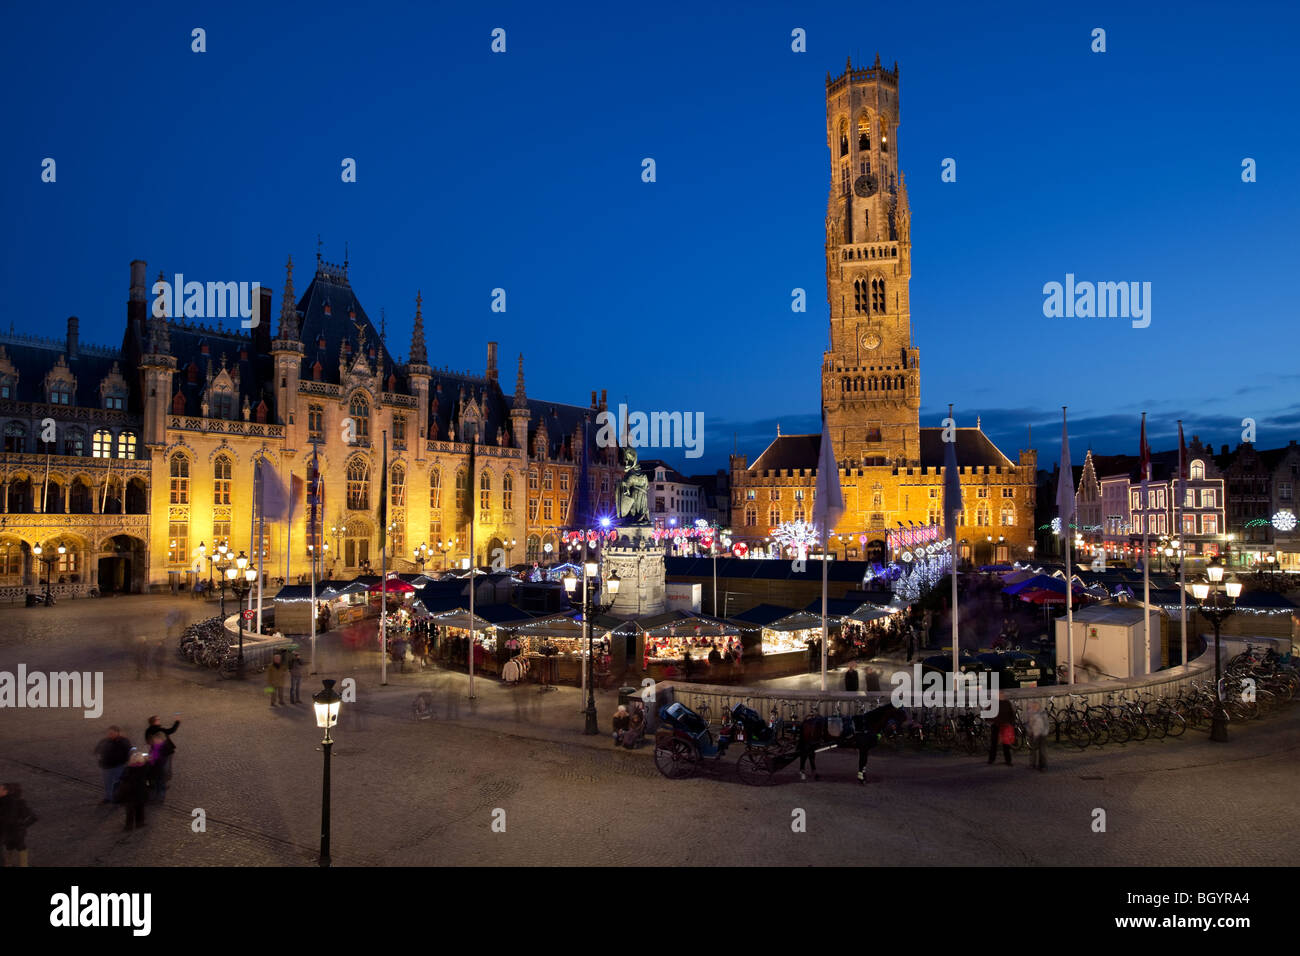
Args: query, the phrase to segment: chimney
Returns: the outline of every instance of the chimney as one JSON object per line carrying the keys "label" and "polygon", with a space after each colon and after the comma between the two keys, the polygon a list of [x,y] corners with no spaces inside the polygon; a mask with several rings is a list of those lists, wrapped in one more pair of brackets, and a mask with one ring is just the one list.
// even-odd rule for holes
{"label": "chimney", "polygon": [[78,358],[79,350],[79,319],[75,316],[70,316],[67,321],[67,338],[66,349],[67,359],[71,361]]}
{"label": "chimney", "polygon": [[259,286],[260,297],[258,317],[259,323],[255,328],[251,329],[253,343],[256,351],[260,354],[269,354],[271,347],[272,332],[271,328],[273,312],[273,291],[265,286]]}
{"label": "chimney", "polygon": [[598,408],[597,403],[597,394],[596,390],[592,390],[591,395],[591,407],[594,411]]}
{"label": "chimney", "polygon": [[600,409],[603,410],[607,409],[607,389],[600,389]]}
{"label": "chimney", "polygon": [[495,383],[498,377],[497,370],[497,347],[498,343],[494,341],[490,341],[487,345],[487,361],[486,376],[489,382]]}
{"label": "chimney", "polygon": [[128,310],[128,324],[138,338],[143,338],[145,323],[150,312],[146,292],[146,262],[142,260],[133,260],[130,264],[130,276]]}

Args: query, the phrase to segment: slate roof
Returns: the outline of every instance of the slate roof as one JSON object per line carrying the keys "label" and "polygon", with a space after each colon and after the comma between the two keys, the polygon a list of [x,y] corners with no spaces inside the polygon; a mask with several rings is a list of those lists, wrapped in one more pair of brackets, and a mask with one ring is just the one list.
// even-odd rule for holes
{"label": "slate roof", "polygon": [[[749,467],[748,471],[816,469],[820,452],[821,434],[779,435]],[[981,429],[973,428],[956,428],[956,459],[959,467],[1011,467],[1014,463],[1000,451]],[[925,467],[941,467],[944,463],[943,428],[920,428],[920,464]]]}
{"label": "slate roof", "polygon": [[[0,339],[0,345],[19,374],[15,399],[22,402],[42,403],[46,401],[44,386],[47,373],[53,368],[61,355],[66,356],[66,343],[59,340],[34,341],[17,336],[3,335]],[[97,349],[92,354],[82,350],[77,357],[66,362],[76,381],[76,390],[73,400],[77,406],[98,408],[103,406],[99,389],[103,379],[109,375],[118,357],[114,355],[101,355]],[[126,369],[118,367],[131,392],[139,391]]]}

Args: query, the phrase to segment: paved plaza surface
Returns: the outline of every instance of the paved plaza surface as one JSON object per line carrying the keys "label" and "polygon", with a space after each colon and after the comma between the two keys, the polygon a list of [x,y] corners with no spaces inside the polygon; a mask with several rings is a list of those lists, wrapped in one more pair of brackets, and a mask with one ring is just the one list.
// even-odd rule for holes
{"label": "paved plaza surface", "polygon": [[[1010,768],[967,756],[873,750],[866,787],[857,784],[855,753],[820,754],[821,781],[800,783],[796,767],[784,769],[771,787],[751,788],[736,779],[734,756],[694,780],[670,781],[656,772],[649,751],[615,751],[608,737],[584,737],[577,689],[540,693],[535,684],[508,689],[492,678],[475,680],[476,700],[467,699],[467,674],[441,671],[391,675],[381,688],[375,654],[346,649],[333,633],[320,640],[320,674],[303,679],[307,701],[322,676],[357,679],[358,702],[344,707],[333,760],[333,857],[336,865],[722,864],[755,865],[1061,864],[1066,865],[1294,865],[1300,825],[1294,798],[1300,778],[1300,704],[1264,721],[1232,726],[1229,745],[1212,744],[1203,733],[1083,752],[1053,747],[1047,773],[1030,771],[1022,754]],[[21,781],[40,821],[28,833],[33,866],[314,865],[319,836],[322,755],[310,705],[270,709],[259,674],[240,684],[187,664],[169,647],[161,676],[137,677],[130,641],[165,637],[167,613],[175,608],[185,620],[211,616],[211,607],[184,597],[151,595],[70,602],[51,608],[0,608],[0,670],[103,670],[106,707],[98,720],[67,710],[0,709],[0,778]],[[112,722],[139,745],[146,719],[156,712],[168,723],[180,713],[174,776],[165,807],[149,806],[146,829],[123,833],[123,810],[100,805],[101,788],[92,748]],[[412,719],[411,702],[422,689],[434,693],[437,716],[425,722]],[[602,730],[607,728],[615,700],[605,693],[597,697]],[[203,809],[207,832],[192,832],[192,811]],[[1096,809],[1105,810],[1105,832],[1093,832]]]}

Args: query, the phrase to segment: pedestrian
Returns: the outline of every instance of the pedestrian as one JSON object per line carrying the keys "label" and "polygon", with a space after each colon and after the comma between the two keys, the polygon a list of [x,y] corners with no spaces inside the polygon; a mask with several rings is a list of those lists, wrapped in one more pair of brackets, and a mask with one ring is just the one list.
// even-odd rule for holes
{"label": "pedestrian", "polygon": [[26,842],[27,829],[38,820],[23,798],[21,784],[12,782],[0,785],[0,830],[3,834],[4,865],[8,866],[28,867],[28,850]]}
{"label": "pedestrian", "polygon": [[180,723],[179,714],[172,714],[177,718],[170,727],[162,727],[159,715],[150,715],[147,727],[143,736],[146,741],[155,733],[160,731],[165,734],[168,738],[178,729]]}
{"label": "pedestrian", "polygon": [[623,746],[627,749],[634,749],[644,737],[646,721],[644,707],[638,703],[634,707],[629,720],[629,727],[623,738]]}
{"label": "pedestrian", "polygon": [[857,692],[859,688],[859,675],[857,670],[853,667],[846,668],[844,679],[844,688],[846,692]]}
{"label": "pedestrian", "polygon": [[266,668],[266,691],[270,696],[270,707],[275,708],[278,695],[280,705],[285,705],[284,694],[284,687],[288,677],[288,673],[282,662],[281,655],[275,654],[270,665]]}
{"label": "pedestrian", "polygon": [[694,669],[694,665],[689,650],[684,650],[683,667],[683,674],[686,679],[690,679],[691,676]]}
{"label": "pedestrian", "polygon": [[1046,745],[1050,727],[1050,722],[1039,701],[1032,701],[1029,706],[1029,714],[1026,728],[1029,739],[1031,758],[1030,767],[1040,771],[1045,770],[1046,760]]}
{"label": "pedestrian", "polygon": [[304,666],[302,659],[295,651],[289,651],[290,657],[288,668],[290,689],[290,704],[301,704],[301,685]]}
{"label": "pedestrian", "polygon": [[881,690],[880,683],[880,675],[878,670],[868,666],[866,676],[866,691],[877,691]]}
{"label": "pedestrian", "polygon": [[1011,748],[1015,738],[1015,713],[1011,703],[1006,697],[1004,692],[999,692],[998,714],[990,720],[990,740],[988,762],[990,766],[995,762],[998,745],[1002,746],[1006,765],[1012,765]]}
{"label": "pedestrian", "polygon": [[806,780],[805,767],[805,762],[813,773],[814,780],[820,779],[816,769],[815,757],[819,736],[818,729],[821,719],[811,714],[805,718],[800,727],[797,749],[800,764],[799,769],[801,782]]}
{"label": "pedestrian", "polygon": [[136,667],[136,680],[143,679],[146,675],[149,667],[150,657],[150,650],[148,639],[142,635],[137,637],[134,649],[134,656]]}
{"label": "pedestrian", "polygon": [[100,740],[94,751],[98,758],[104,790],[104,796],[100,804],[109,804],[117,801],[115,789],[125,770],[131,749],[129,740],[121,735],[119,726],[109,726],[106,736]]}
{"label": "pedestrian", "polygon": [[171,775],[171,759],[176,749],[169,737],[162,729],[156,729],[151,737],[147,738],[150,748],[148,760],[148,784],[151,791],[156,797],[159,803],[163,802]]}
{"label": "pedestrian", "polygon": [[613,732],[614,744],[616,747],[621,745],[630,727],[631,718],[626,706],[619,704],[613,717]]}
{"label": "pedestrian", "polygon": [[145,826],[144,811],[148,790],[149,765],[147,755],[139,750],[133,750],[121,779],[121,801],[125,806],[125,820],[124,831]]}

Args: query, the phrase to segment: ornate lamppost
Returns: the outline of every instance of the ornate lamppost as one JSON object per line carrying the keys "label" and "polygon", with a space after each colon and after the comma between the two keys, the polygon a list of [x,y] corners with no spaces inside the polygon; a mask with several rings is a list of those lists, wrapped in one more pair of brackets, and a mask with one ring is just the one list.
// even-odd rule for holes
{"label": "ornate lamppost", "polygon": [[1242,590],[1241,582],[1235,580],[1224,583],[1224,568],[1217,557],[1205,568],[1208,581],[1193,583],[1192,590],[1201,612],[1213,624],[1215,644],[1215,700],[1210,739],[1216,742],[1228,742],[1227,727],[1228,716],[1224,707],[1220,647],[1220,631],[1222,622],[1235,612],[1236,601]]}
{"label": "ornate lamppost", "polygon": [[[257,570],[249,565],[249,561],[245,554],[241,551],[234,561],[234,566],[227,568],[226,574],[237,600],[237,606],[242,604],[244,597],[251,591],[253,582],[257,575]],[[238,616],[238,648],[236,673],[238,680],[245,677],[243,640],[244,634],[242,607]]]}
{"label": "ornate lamppost", "polygon": [[413,549],[413,557],[415,562],[419,565],[420,571],[422,573],[429,554],[429,550],[428,545],[422,542],[419,546]]}
{"label": "ornate lamppost", "polygon": [[213,579],[213,571],[215,570],[217,582],[220,588],[220,614],[224,626],[225,616],[225,595],[227,584],[227,570],[230,566],[233,559],[233,553],[223,541],[217,548],[215,553],[209,557],[210,569],[210,583]]}
{"label": "ornate lamppost", "polygon": [[322,810],[319,867],[331,867],[330,848],[330,798],[331,794],[330,761],[333,741],[329,730],[337,724],[342,698],[334,689],[335,680],[326,679],[322,681],[323,689],[312,697],[318,726],[324,730],[324,737],[321,743],[324,756],[324,764],[322,788]]}
{"label": "ornate lamppost", "polygon": [[[587,642],[587,680],[588,696],[586,708],[584,734],[596,736],[599,732],[594,696],[593,639],[590,625],[592,615],[605,612],[611,607],[619,589],[620,580],[616,572],[612,572],[598,592],[603,599],[607,588],[610,599],[608,603],[598,603],[591,591],[590,582],[598,581],[599,565],[593,557],[582,564],[584,573],[581,603],[585,638]],[[572,602],[578,581],[577,577],[571,569],[562,579],[567,594]]]}
{"label": "ornate lamppost", "polygon": [[57,556],[43,557],[43,550],[40,545],[33,546],[32,552],[45,566],[45,585],[43,591],[43,601],[46,606],[52,606],[53,602],[50,588],[51,584],[51,575],[52,565],[58,561],[60,557],[66,554],[67,550],[66,545],[60,544],[57,548]]}

